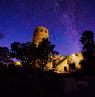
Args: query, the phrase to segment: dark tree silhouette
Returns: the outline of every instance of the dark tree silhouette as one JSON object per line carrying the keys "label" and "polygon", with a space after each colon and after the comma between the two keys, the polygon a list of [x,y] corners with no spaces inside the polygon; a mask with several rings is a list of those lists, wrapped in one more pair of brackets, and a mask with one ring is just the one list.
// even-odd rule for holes
{"label": "dark tree silhouette", "polygon": [[12,62],[9,49],[6,47],[0,47],[0,67],[3,68],[1,67],[6,67]]}
{"label": "dark tree silhouette", "polygon": [[11,56],[14,58],[15,57],[19,59],[20,54],[21,52],[20,53],[21,47],[21,43],[17,42],[15,42],[11,44]]}
{"label": "dark tree silhouette", "polygon": [[50,41],[47,39],[43,39],[43,40],[40,44],[39,42],[39,46],[37,48],[36,45],[30,42],[25,43],[15,42],[11,44],[11,54],[12,58],[16,58],[20,60],[23,66],[23,67],[27,67],[30,68],[30,67],[34,69],[36,69],[37,66],[42,69],[44,69],[44,67],[48,61],[52,60],[51,56],[52,57],[56,54],[58,54],[58,52],[54,51],[54,49],[55,45],[52,45]]}
{"label": "dark tree silhouette", "polygon": [[90,53],[88,54],[93,54],[94,48],[94,35],[92,31],[84,31],[82,34],[82,36],[80,40],[83,45],[83,50],[84,52],[87,51]]}
{"label": "dark tree silhouette", "polygon": [[81,62],[86,64],[82,66],[85,68],[84,69],[88,71],[90,70],[92,72],[95,67],[94,64],[95,66],[94,61],[94,52],[95,48],[94,39],[94,35],[92,31],[84,31],[82,34],[82,38],[81,36],[80,40],[83,45],[83,54],[85,58],[85,62]]}
{"label": "dark tree silhouette", "polygon": [[15,58],[19,59],[24,67],[29,66],[30,63],[36,63],[34,62],[35,60],[35,55],[36,49],[35,45],[30,42],[25,43],[15,42],[11,44],[11,55],[14,59]]}
{"label": "dark tree silhouette", "polygon": [[47,39],[43,39],[43,40],[39,45],[37,49],[37,64],[41,67],[39,68],[44,69],[44,67],[47,63],[49,61],[53,61],[51,57],[52,57],[56,54],[58,54],[58,52],[54,51],[55,45],[52,45],[50,41],[48,39],[47,37]]}

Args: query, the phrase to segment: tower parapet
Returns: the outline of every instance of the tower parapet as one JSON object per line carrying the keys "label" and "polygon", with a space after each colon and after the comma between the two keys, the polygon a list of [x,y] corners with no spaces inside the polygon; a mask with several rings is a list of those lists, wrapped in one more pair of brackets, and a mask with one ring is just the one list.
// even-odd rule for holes
{"label": "tower parapet", "polygon": [[33,40],[32,41],[36,46],[37,48],[39,44],[41,42],[42,42],[43,39],[49,38],[49,33],[47,28],[42,26],[40,26],[36,28],[33,35]]}

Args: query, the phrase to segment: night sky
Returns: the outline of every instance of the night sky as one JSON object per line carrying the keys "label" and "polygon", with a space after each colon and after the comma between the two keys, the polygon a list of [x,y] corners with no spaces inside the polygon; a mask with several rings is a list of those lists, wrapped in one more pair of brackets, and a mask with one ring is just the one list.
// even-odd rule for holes
{"label": "night sky", "polygon": [[95,0],[0,0],[0,46],[5,46],[10,47],[11,43],[15,41],[16,42],[27,42],[32,41],[32,35],[35,28],[42,25],[43,26],[47,27],[49,30],[50,36],[50,40],[52,43],[53,44],[57,45],[56,46],[55,50],[59,51],[60,54],[66,55],[80,51],[82,46],[80,42],[79,41],[80,36],[81,38],[81,33],[85,30],[93,30],[91,31],[95,32]]}

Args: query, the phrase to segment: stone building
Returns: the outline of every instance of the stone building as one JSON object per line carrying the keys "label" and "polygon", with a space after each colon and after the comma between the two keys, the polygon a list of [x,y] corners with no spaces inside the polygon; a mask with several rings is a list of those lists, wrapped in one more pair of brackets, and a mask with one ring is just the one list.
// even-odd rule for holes
{"label": "stone building", "polygon": [[[54,59],[55,63],[54,65],[54,62],[51,62],[49,61],[46,65],[44,69],[47,70],[52,70],[57,73],[68,73],[73,72],[77,70],[80,70],[81,68],[81,64],[79,63],[83,60],[83,56],[81,52],[77,53],[76,53],[66,56],[58,55],[53,57],[53,61]],[[47,28],[42,26],[41,26],[37,28],[36,28],[33,35],[33,39],[32,42],[37,45],[35,46],[38,47],[39,43],[42,42],[43,38],[45,39],[48,38],[49,40],[49,33]],[[55,65],[56,64],[56,67]]]}

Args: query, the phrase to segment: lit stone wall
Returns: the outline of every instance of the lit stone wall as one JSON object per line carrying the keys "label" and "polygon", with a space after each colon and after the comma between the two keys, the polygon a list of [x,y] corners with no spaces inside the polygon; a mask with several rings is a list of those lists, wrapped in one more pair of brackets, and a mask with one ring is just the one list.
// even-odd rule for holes
{"label": "lit stone wall", "polygon": [[[69,71],[69,64],[67,64],[67,59],[65,60],[59,64],[59,65],[55,67],[54,72],[59,73],[68,73]],[[66,71],[65,69],[66,67]]]}
{"label": "lit stone wall", "polygon": [[[55,56],[51,58],[56,61],[54,62],[57,64],[58,63],[66,57],[59,55],[55,55]],[[56,69],[54,67],[56,66],[53,66],[53,62],[50,62],[50,61],[46,64],[45,69],[46,70],[51,70]]]}
{"label": "lit stone wall", "polygon": [[36,43],[36,47],[38,47],[39,43],[42,42],[43,38],[46,38],[44,39],[49,38],[49,33],[47,28],[42,26],[41,26],[37,28],[36,28],[33,35],[33,40],[32,40],[35,45]]}
{"label": "lit stone wall", "polygon": [[81,69],[81,64],[80,63],[83,59],[83,54],[81,53],[74,53],[76,54],[72,54],[68,56],[68,64],[76,63],[75,64],[75,68],[77,69]]}
{"label": "lit stone wall", "polygon": [[45,67],[44,69],[48,71],[51,70],[53,70],[53,62],[48,62]]}
{"label": "lit stone wall", "polygon": [[[75,70],[80,70],[81,68],[81,64],[80,63],[83,59],[83,54],[81,53],[74,53],[76,54],[72,54],[68,56],[67,57],[68,58],[64,60],[62,59],[66,58],[65,57],[60,55],[54,57],[54,60],[55,58],[56,62],[59,62],[60,64],[59,63],[54,69],[53,67],[53,63],[51,62],[47,63],[46,67],[48,71],[49,70],[54,70],[54,72],[59,73],[69,73],[70,71],[70,64],[74,64],[73,63],[75,64]],[[59,61],[63,60],[62,62],[60,63],[61,62]]]}

